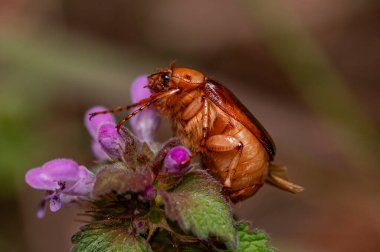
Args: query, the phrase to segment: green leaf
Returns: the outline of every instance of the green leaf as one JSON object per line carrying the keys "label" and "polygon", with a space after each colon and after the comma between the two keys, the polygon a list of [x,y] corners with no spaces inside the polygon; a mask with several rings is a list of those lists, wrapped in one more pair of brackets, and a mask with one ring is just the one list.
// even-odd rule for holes
{"label": "green leaf", "polygon": [[167,217],[173,221],[177,221],[182,230],[186,231],[190,231],[200,239],[206,239],[211,236],[216,237],[232,246],[236,245],[236,233],[233,224],[233,219],[231,215],[230,208],[221,195],[221,190],[222,186],[207,173],[201,170],[196,170],[187,174],[177,188],[170,192],[160,191],[160,194],[163,200]]}
{"label": "green leaf", "polygon": [[127,168],[122,162],[106,165],[102,168],[99,171],[96,175],[95,185],[93,191],[94,196],[99,196],[114,192],[121,194],[128,191],[137,192],[143,191],[147,185],[151,184],[151,174],[147,171],[141,171],[135,172],[132,170]]}
{"label": "green leaf", "polygon": [[71,252],[148,252],[152,251],[149,245],[143,237],[137,236],[128,232],[128,229],[125,227],[114,227],[110,225],[96,224],[89,224],[82,227],[80,231],[72,237],[72,242],[74,245]]}
{"label": "green leaf", "polygon": [[236,229],[237,229],[238,245],[237,249],[235,250],[232,249],[231,251],[238,252],[274,252],[277,251],[267,245],[268,241],[268,237],[267,236],[264,232],[256,230],[254,231],[250,231],[249,226],[249,224],[244,222],[242,223],[237,224]]}
{"label": "green leaf", "polygon": [[156,252],[176,252],[178,251],[177,246],[174,246],[173,243],[171,235],[166,231],[162,230],[157,231],[150,240],[150,244],[153,251]]}

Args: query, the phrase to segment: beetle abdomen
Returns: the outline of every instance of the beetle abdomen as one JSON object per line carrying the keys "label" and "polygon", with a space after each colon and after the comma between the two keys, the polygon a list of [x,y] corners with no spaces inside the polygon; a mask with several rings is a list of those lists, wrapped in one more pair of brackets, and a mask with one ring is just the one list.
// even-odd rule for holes
{"label": "beetle abdomen", "polygon": [[[206,139],[216,135],[232,137],[242,144],[241,155],[231,179],[231,187],[228,189],[233,192],[258,184],[263,184],[266,177],[269,164],[269,156],[266,150],[256,136],[243,125],[239,122],[229,116],[215,105],[210,104],[208,116],[208,130]],[[199,110],[192,118],[187,121],[178,120],[182,116],[178,116],[173,125],[177,136],[180,137],[184,145],[188,147],[193,151],[200,151],[202,155],[202,160],[209,172],[223,184],[227,178],[230,165],[238,150],[234,149],[225,151],[228,147],[219,146],[217,151],[210,150],[204,146],[200,146],[202,139],[203,111]]]}
{"label": "beetle abdomen", "polygon": [[[235,172],[232,176],[231,181],[231,187],[228,189],[232,192],[240,190],[256,184],[263,184],[266,177],[269,164],[269,157],[265,149],[253,134],[240,123],[230,118],[227,119],[235,125],[228,130],[223,132],[224,135],[231,136],[241,142],[243,146],[241,150],[241,155],[236,168]],[[225,152],[216,152],[205,149],[202,150],[202,159],[209,171],[223,183],[227,177],[230,164],[237,152],[237,149]]]}

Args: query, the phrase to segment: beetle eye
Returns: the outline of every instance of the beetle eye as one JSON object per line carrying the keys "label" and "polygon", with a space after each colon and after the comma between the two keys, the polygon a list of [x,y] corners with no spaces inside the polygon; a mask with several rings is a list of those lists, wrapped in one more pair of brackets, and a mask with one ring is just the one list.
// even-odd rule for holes
{"label": "beetle eye", "polygon": [[163,85],[166,86],[167,86],[170,80],[170,77],[168,73],[163,73],[165,74],[162,74]]}

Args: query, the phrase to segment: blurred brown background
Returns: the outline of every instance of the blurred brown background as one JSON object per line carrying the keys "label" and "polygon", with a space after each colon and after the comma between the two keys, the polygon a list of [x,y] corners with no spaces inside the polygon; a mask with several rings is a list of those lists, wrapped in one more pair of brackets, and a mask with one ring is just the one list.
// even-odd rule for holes
{"label": "blurred brown background", "polygon": [[[380,2],[376,0],[350,1],[310,0],[299,1],[251,0],[186,1],[70,0],[0,0],[0,251],[69,251],[70,237],[80,224],[74,210],[64,210],[40,220],[35,217],[35,209],[43,192],[30,190],[25,184],[23,178],[24,171],[57,157],[70,157],[90,167],[93,160],[89,145],[90,139],[82,123],[83,112],[92,105],[101,104],[111,107],[129,103],[129,85],[136,75],[152,72],[176,59],[178,66],[191,67],[215,77],[233,91],[262,122],[276,141],[278,152],[276,162],[288,165],[291,179],[307,188],[302,194],[294,195],[266,186],[256,195],[237,207],[236,214],[250,220],[253,226],[266,231],[271,237],[271,244],[280,251],[380,251],[380,178],[379,163],[380,88]],[[171,135],[167,122],[162,128],[162,140]]]}

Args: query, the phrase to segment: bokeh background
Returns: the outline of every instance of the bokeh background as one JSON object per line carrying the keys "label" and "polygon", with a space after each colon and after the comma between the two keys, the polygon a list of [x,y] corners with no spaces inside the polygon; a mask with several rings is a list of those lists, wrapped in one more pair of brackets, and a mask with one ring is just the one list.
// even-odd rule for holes
{"label": "bokeh background", "polygon": [[[40,220],[35,217],[36,206],[44,193],[27,188],[23,178],[25,171],[56,157],[70,157],[90,167],[94,160],[89,147],[90,139],[82,124],[84,111],[91,106],[100,104],[112,107],[129,103],[129,85],[136,76],[167,66],[175,58],[178,66],[195,68],[219,80],[232,90],[266,127],[276,141],[278,152],[276,162],[288,165],[291,179],[307,188],[302,194],[294,195],[266,186],[258,194],[236,207],[236,212],[240,217],[249,219],[253,226],[266,231],[270,236],[272,245],[282,251],[380,251],[380,173],[379,168],[380,84],[380,2],[376,0],[348,1],[314,0],[295,1],[255,0],[176,1],[82,0],[0,0],[0,251],[62,252],[70,249],[70,238],[81,223],[74,210],[64,210]],[[161,129],[160,140],[171,136],[170,128],[166,122]]]}

